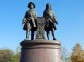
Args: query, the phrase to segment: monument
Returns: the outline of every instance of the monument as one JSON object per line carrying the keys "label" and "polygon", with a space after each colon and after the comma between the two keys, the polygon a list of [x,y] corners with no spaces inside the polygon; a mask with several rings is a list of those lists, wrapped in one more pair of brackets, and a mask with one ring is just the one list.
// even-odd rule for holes
{"label": "monument", "polygon": [[[43,17],[37,17],[36,13],[34,9],[36,7],[34,3],[32,2],[31,1],[28,5],[29,10],[27,11],[26,11],[23,21],[24,27],[23,25],[23,30],[27,31],[26,32],[26,39],[21,42],[20,45],[22,46],[21,51],[21,53],[20,62],[61,62],[61,43],[58,41],[57,40],[54,35],[54,30],[58,29],[56,28],[56,24],[58,24],[55,17],[53,12],[51,8],[51,6],[48,2],[46,5],[46,8],[43,13]],[[49,40],[49,33],[51,30],[52,34],[53,40]],[[45,37],[45,30],[46,32],[47,36],[47,40]],[[29,38],[29,34],[31,31],[31,39]]]}

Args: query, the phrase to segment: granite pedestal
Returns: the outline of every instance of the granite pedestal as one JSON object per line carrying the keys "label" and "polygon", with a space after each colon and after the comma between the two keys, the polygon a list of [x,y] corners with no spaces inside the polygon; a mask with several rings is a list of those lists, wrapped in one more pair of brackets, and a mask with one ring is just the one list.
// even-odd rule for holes
{"label": "granite pedestal", "polygon": [[20,43],[21,47],[22,45],[21,52],[20,62],[61,62],[61,53],[60,48],[61,50],[61,45],[59,41],[53,40],[46,40],[39,39],[35,40],[25,40]]}

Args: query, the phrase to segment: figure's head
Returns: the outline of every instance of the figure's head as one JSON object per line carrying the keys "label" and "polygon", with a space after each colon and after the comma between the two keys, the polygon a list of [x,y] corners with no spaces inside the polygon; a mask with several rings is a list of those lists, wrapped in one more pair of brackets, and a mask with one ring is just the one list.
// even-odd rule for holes
{"label": "figure's head", "polygon": [[32,9],[35,8],[35,4],[32,2],[31,2],[28,4],[28,8]]}
{"label": "figure's head", "polygon": [[50,3],[47,3],[46,5],[46,9],[51,9],[51,7]]}

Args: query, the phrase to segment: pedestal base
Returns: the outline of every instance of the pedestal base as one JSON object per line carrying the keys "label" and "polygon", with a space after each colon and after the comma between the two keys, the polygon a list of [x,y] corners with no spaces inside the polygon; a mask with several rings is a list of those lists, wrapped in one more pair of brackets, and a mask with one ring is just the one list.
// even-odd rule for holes
{"label": "pedestal base", "polygon": [[38,39],[40,40],[25,40],[21,42],[22,49],[21,50],[21,55],[20,62],[61,62],[61,56],[60,47],[60,43],[58,41],[52,40],[42,40]]}

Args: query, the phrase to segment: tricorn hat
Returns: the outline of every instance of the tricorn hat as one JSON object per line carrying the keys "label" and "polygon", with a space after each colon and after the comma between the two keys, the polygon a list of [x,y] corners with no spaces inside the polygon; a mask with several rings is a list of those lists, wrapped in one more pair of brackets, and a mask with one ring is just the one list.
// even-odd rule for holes
{"label": "tricorn hat", "polygon": [[29,2],[31,3],[28,3],[28,8],[30,8],[30,6],[32,3],[35,9],[35,4],[33,2]]}

